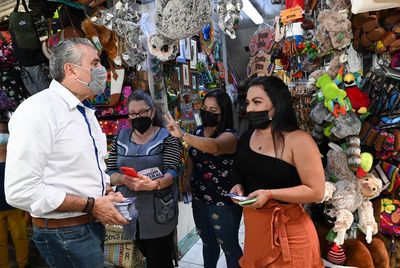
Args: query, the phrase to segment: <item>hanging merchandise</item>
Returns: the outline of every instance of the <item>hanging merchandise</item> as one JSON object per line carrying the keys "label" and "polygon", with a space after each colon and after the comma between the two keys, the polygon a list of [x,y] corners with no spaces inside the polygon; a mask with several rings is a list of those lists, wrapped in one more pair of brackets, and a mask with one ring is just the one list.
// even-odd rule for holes
{"label": "hanging merchandise", "polygon": [[42,42],[42,51],[48,60],[51,55],[51,49],[55,46],[60,42],[66,39],[79,38],[85,37],[80,28],[75,26],[76,23],[73,22],[70,15],[69,9],[66,5],[58,9],[57,9],[57,17],[59,17],[62,9],[64,11],[68,19],[68,26],[65,25],[62,18],[57,19],[61,25],[61,31],[56,31],[53,35],[52,32],[53,18],[49,19],[47,24],[47,28],[48,38]]}
{"label": "hanging merchandise", "polygon": [[[142,44],[141,40],[143,36],[139,22],[141,18],[141,14],[135,10],[136,1],[121,0],[115,4],[113,8],[101,11],[100,17],[92,17],[91,21],[100,26],[106,27],[110,31],[108,35],[103,28],[96,27],[96,31],[91,30],[90,22],[87,21],[83,27],[87,30],[89,37],[95,40],[95,44],[100,47],[99,42],[108,54],[110,59],[118,66],[122,65],[122,60],[127,65],[131,67],[135,67],[140,71],[142,62],[146,60],[147,56],[145,48]],[[112,35],[116,33],[124,42],[119,42],[117,37]],[[99,39],[97,41],[96,35]],[[108,53],[107,50],[111,50]]]}
{"label": "hanging merchandise", "polygon": [[29,0],[28,6],[31,11],[35,12],[39,12],[40,14],[45,16],[45,18],[49,18],[52,17],[57,7],[58,3],[51,2],[46,0]]}
{"label": "hanging merchandise", "polygon": [[255,32],[250,40],[249,46],[251,58],[250,56],[249,61],[247,68],[247,77],[251,77],[255,75],[264,76],[270,76],[274,70],[275,66],[274,59],[271,57],[272,49],[275,44],[275,34],[274,29],[271,25],[264,24]]}
{"label": "hanging merchandise", "polygon": [[13,111],[17,107],[17,103],[10,98],[6,93],[4,89],[0,90],[0,111]]}
{"label": "hanging merchandise", "polygon": [[13,50],[12,46],[11,37],[10,33],[5,31],[0,31],[0,70],[8,70],[12,68],[13,64],[15,64],[16,60],[13,54]]}
{"label": "hanging merchandise", "polygon": [[150,60],[151,65],[150,66],[151,72],[153,75],[153,79],[154,95],[155,99],[159,100],[163,98],[162,94],[164,89],[164,84],[162,72],[162,65],[159,59],[155,57],[151,57]]}
{"label": "hanging merchandise", "polygon": [[13,12],[10,15],[10,22],[9,27],[13,42],[12,41],[13,46],[14,54],[18,61],[22,66],[35,66],[40,64],[46,62],[46,60],[41,50],[40,42],[34,26],[32,17],[27,7],[25,0],[21,0],[24,8],[26,12],[18,12],[20,0],[17,0],[17,2]]}
{"label": "hanging merchandise", "polygon": [[50,84],[50,74],[49,69],[47,64],[39,64],[41,65],[25,67],[21,67],[21,78],[25,86],[25,87],[31,95],[33,95],[43,90],[48,88]]}
{"label": "hanging merchandise", "polygon": [[150,36],[147,45],[150,52],[152,54],[163,61],[172,59],[177,55],[178,49],[177,41],[192,36],[200,32],[203,26],[210,22],[212,13],[211,2],[208,0],[203,1],[193,0],[156,0],[155,4],[156,8],[155,19],[156,33]]}
{"label": "hanging merchandise", "polygon": [[265,27],[255,32],[251,38],[250,41],[249,45],[250,53],[252,56],[256,54],[259,50],[262,50],[268,53],[270,52],[275,43],[274,40],[274,29],[271,27]]}
{"label": "hanging merchandise", "polygon": [[17,67],[13,67],[12,69],[4,71],[0,71],[0,82],[1,80],[0,87],[1,91],[4,91],[10,99],[16,103],[15,109],[17,105],[18,105],[27,98],[29,97],[29,93],[27,92],[25,87],[21,79],[21,72],[19,68]]}
{"label": "hanging merchandise", "polygon": [[270,76],[272,73],[275,67],[274,63],[271,60],[271,55],[266,53],[264,50],[259,50],[256,55],[252,56],[248,64],[247,71],[247,77],[251,77],[255,75],[264,76]]}
{"label": "hanging merchandise", "polygon": [[107,55],[108,59],[115,65],[120,66],[122,63],[121,57],[118,53],[118,42],[119,40],[116,33],[108,29],[103,25],[95,25],[90,18],[86,18],[82,23],[81,27],[84,33],[86,38],[90,39],[98,50],[100,52],[104,50]]}
{"label": "hanging merchandise", "polygon": [[336,218],[333,229],[337,235],[334,240],[338,245],[342,245],[344,241],[346,230],[350,228],[354,219],[353,213],[357,211],[359,216],[358,219],[358,225],[361,231],[366,235],[365,238],[367,243],[371,243],[373,234],[374,236],[378,231],[378,227],[375,221],[372,204],[369,200],[378,196],[382,190],[382,181],[374,176],[373,174],[369,173],[364,178],[357,178],[354,174],[350,177],[343,179],[339,179],[338,174],[333,174],[334,170],[346,170],[346,174],[352,174],[347,165],[338,160],[347,158],[342,150],[335,153],[343,155],[343,158],[338,158],[332,157],[332,153],[328,155],[328,162],[332,166],[336,166],[330,172],[338,181],[334,183],[330,182],[325,182],[326,192],[324,200],[333,205],[333,210],[336,211]]}
{"label": "hanging merchandise", "polygon": [[13,36],[13,41],[17,44],[19,48],[25,49],[36,50],[40,48],[40,43],[33,23],[33,19],[27,7],[25,0],[21,0],[24,8],[26,12],[18,12],[18,8],[19,6],[20,0],[17,0],[17,2],[13,12],[11,12],[10,17],[10,31]]}
{"label": "hanging merchandise", "polygon": [[400,236],[400,200],[396,199],[392,197],[393,198],[383,198],[382,197],[381,202],[380,225],[379,223],[380,232],[387,235]]}
{"label": "hanging merchandise", "polygon": [[316,92],[306,87],[306,81],[297,81],[294,83],[288,85],[292,96],[294,111],[295,109],[296,116],[299,126],[302,130],[307,132],[311,134],[314,124],[310,117],[312,96]]}
{"label": "hanging merchandise", "polygon": [[209,22],[203,27],[200,33],[200,37],[201,49],[208,55],[210,55],[211,54],[213,50],[214,40],[214,31],[213,27],[212,22]]}
{"label": "hanging merchandise", "polygon": [[239,22],[240,18],[240,12],[243,7],[243,5],[242,0],[219,0],[217,6],[217,12],[219,17],[219,21],[218,25],[231,39],[235,39],[236,35],[235,31],[238,27]]}

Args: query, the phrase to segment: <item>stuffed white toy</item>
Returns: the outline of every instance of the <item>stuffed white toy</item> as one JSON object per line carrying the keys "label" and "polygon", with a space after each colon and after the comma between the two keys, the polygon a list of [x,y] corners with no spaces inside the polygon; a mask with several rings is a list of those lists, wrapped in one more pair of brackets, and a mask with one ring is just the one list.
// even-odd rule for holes
{"label": "stuffed white toy", "polygon": [[351,172],[346,163],[346,154],[342,151],[338,151],[332,152],[332,149],[328,154],[328,169],[327,174],[334,175],[339,181],[335,183],[329,182],[325,182],[325,194],[324,201],[330,203],[333,207],[333,209],[336,219],[333,230],[337,233],[335,242],[341,246],[344,242],[346,230],[350,228],[354,220],[353,213],[357,211],[359,218],[359,227],[366,236],[366,240],[369,244],[372,239],[372,235],[376,234],[378,230],[374,217],[372,204],[369,200],[378,196],[382,190],[382,181],[374,176],[373,174],[369,173],[363,178],[358,178]]}

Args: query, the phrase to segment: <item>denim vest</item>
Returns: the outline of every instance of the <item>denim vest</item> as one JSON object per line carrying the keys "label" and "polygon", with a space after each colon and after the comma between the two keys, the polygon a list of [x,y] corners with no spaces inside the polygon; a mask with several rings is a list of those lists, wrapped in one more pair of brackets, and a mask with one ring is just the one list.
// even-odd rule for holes
{"label": "denim vest", "polygon": [[[138,211],[139,239],[149,239],[156,238],[168,235],[175,229],[178,219],[178,187],[176,179],[171,186],[160,190],[148,191],[134,191],[125,186],[118,186],[116,190],[120,192],[126,197],[137,197],[134,204]],[[150,168],[157,167],[163,172],[163,153],[164,149],[163,142],[166,137],[170,134],[165,128],[160,128],[153,138],[145,144],[137,144],[131,141],[132,129],[122,129],[118,136],[116,148],[117,156],[117,167],[123,166],[132,167],[138,171]],[[129,238],[135,239],[136,229],[136,221],[124,226],[124,234]]]}

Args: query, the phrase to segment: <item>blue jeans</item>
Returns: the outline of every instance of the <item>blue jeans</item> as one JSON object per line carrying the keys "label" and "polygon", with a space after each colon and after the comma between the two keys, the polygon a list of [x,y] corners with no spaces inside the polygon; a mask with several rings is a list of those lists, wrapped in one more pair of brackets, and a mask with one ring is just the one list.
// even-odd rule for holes
{"label": "blue jeans", "polygon": [[239,268],[239,260],[243,253],[238,240],[238,233],[240,225],[242,210],[240,206],[236,205],[222,206],[208,205],[198,200],[193,200],[192,205],[194,219],[196,227],[203,243],[203,250],[204,268],[215,268],[219,259],[220,251],[220,245],[224,252],[228,268]]}
{"label": "blue jeans", "polygon": [[100,223],[89,223],[70,227],[50,229],[48,228],[40,228],[34,227],[34,231],[33,240],[42,257],[50,267],[64,268],[97,268],[104,267],[103,243],[105,236],[105,227]]}

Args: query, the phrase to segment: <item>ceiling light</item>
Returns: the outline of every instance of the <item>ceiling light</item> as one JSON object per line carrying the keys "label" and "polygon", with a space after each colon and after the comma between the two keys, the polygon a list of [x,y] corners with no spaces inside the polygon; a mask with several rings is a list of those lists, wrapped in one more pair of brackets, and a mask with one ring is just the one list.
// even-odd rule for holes
{"label": "ceiling light", "polygon": [[263,21],[263,17],[260,14],[251,3],[249,0],[243,0],[243,6],[242,11],[257,25],[262,24],[264,20]]}

